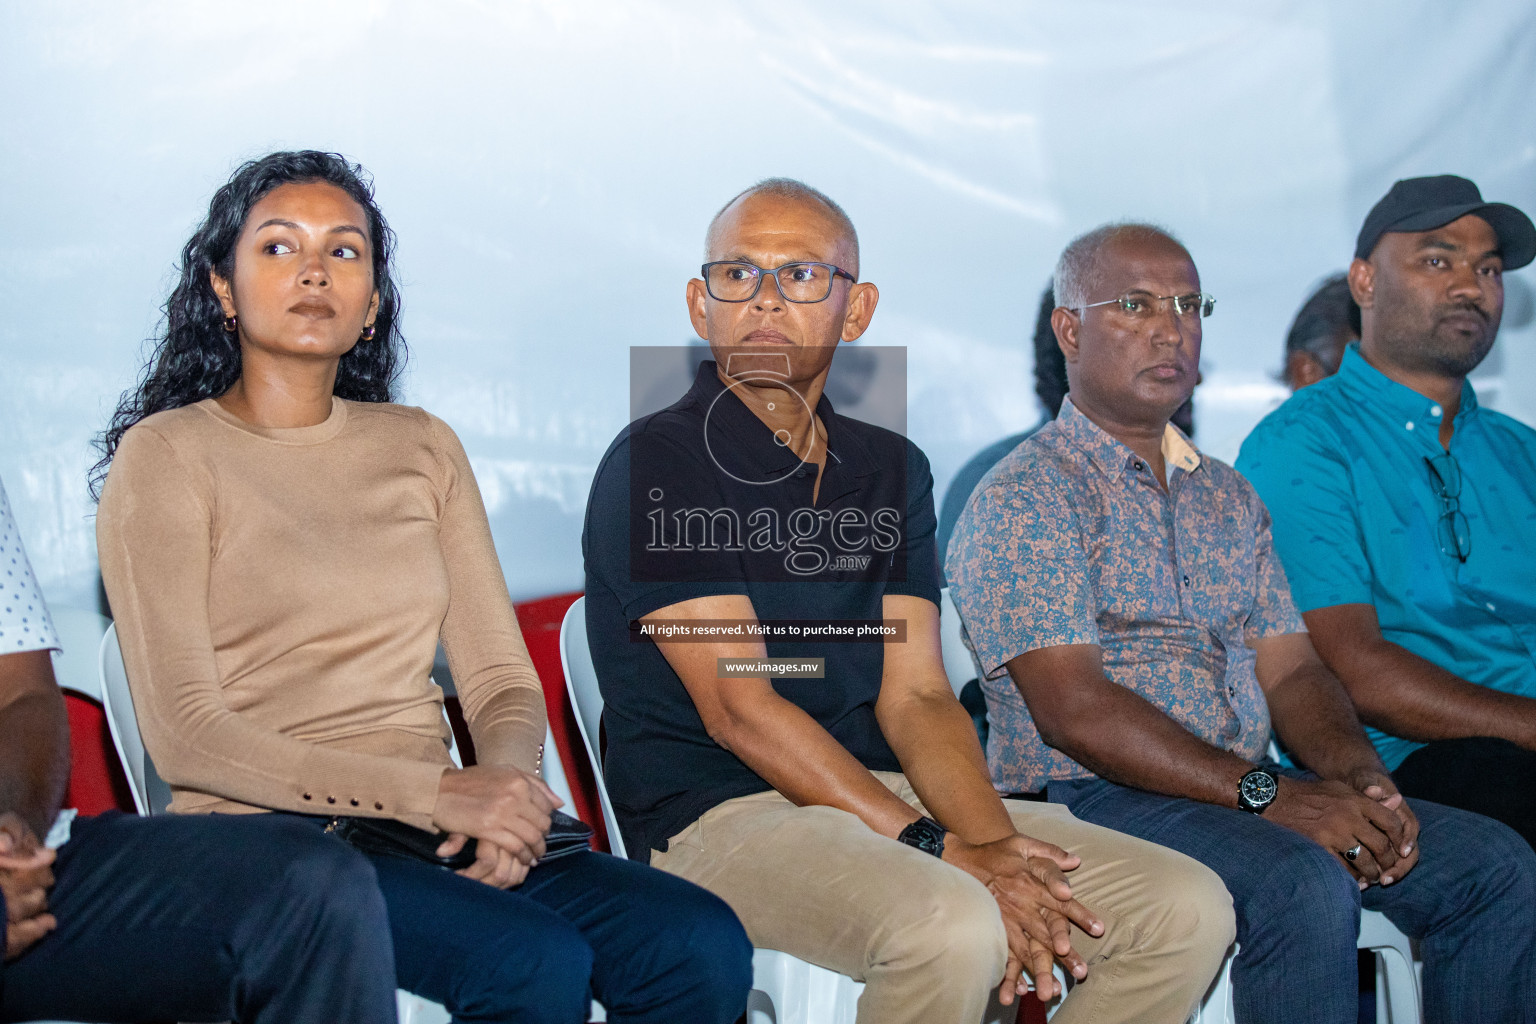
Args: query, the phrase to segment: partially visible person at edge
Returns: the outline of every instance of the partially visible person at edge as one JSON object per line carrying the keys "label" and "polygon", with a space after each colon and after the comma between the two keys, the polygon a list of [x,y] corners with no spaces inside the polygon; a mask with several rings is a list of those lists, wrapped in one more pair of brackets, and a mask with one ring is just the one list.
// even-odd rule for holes
{"label": "partially visible person at edge", "polygon": [[[986,688],[992,726],[988,751],[994,785],[1002,792],[1045,792],[1080,818],[1176,849],[1216,870],[1233,896],[1240,950],[1231,967],[1233,1005],[1242,1024],[1347,1024],[1358,1016],[1356,942],[1362,906],[1380,911],[1421,946],[1427,1021],[1536,1021],[1536,857],[1511,829],[1487,817],[1401,796],[1367,739],[1340,684],[1313,652],[1270,541],[1269,518],[1252,487],[1231,468],[1197,450],[1168,420],[1194,387],[1206,315],[1214,308],[1187,250],[1160,228],[1117,223],[1089,232],[1066,247],[1058,265],[1054,327],[1067,358],[1071,388],[1059,417],[1000,463],[974,494],[951,542],[952,592]],[[1284,770],[1266,759],[1272,727],[1308,771]]]}
{"label": "partially visible person at edge", "polygon": [[[546,721],[542,691],[523,644],[471,468],[454,433],[434,415],[392,402],[403,358],[390,232],[361,170],[333,153],[278,152],[246,164],[213,197],[206,220],[187,243],[159,349],[138,389],[125,395],[106,435],[98,539],[103,580],[113,609],[145,742],[182,815],[276,812],[322,836],[332,815],[388,818],[446,835],[436,853],[448,857],[476,839],[474,862],[456,873],[426,859],[368,854],[389,920],[399,986],[445,1005],[456,1021],[584,1022],[595,996],[613,1021],[729,1023],[743,1012],[750,983],[750,948],[739,923],[720,899],[664,873],[590,850],[541,862],[556,797],[538,776]],[[475,745],[478,765],[453,767],[441,691],[428,676],[441,640]]]}
{"label": "partially visible person at edge", "polygon": [[1359,339],[1361,331],[1361,313],[1350,292],[1347,274],[1340,273],[1325,279],[1308,297],[1298,311],[1286,336],[1282,379],[1293,392],[1317,382],[1338,372],[1346,347]]}
{"label": "partially visible person at edge", "polygon": [[1275,543],[1318,651],[1345,685],[1386,764],[1404,793],[1490,815],[1510,825],[1536,847],[1536,430],[1481,405],[1467,377],[1490,352],[1503,314],[1503,272],[1528,265],[1536,254],[1536,228],[1523,212],[1506,204],[1484,202],[1475,183],[1447,175],[1399,180],[1367,216],[1358,238],[1348,284],[1362,311],[1362,340],[1345,352],[1338,375],[1298,393],[1259,424],[1245,441],[1237,463],[1273,511]]}
{"label": "partially visible person at edge", "polygon": [[[956,523],[975,487],[1002,458],[1056,417],[1068,389],[1065,361],[1051,326],[1051,315],[1056,306],[1053,287],[1048,284],[1041,295],[1033,336],[1035,393],[1043,413],[1041,419],[1028,429],[988,445],[967,461],[952,479],[946,490],[939,512],[936,545],[941,580],[947,585],[945,562],[948,546]],[[1173,415],[1172,422],[1187,435],[1194,436],[1193,395]]]}
{"label": "partially visible person at edge", "polygon": [[[689,318],[713,352],[680,402],[626,427],[603,458],[594,481],[584,532],[588,635],[605,701],[608,782],[629,854],[704,885],[734,907],[756,945],[789,952],[865,982],[857,1014],[861,1024],[976,1024],[994,987],[1010,1003],[1033,981],[1040,999],[1058,996],[1053,959],[1078,979],[1056,1021],[1183,1022],[1205,992],[1232,939],[1230,899],[1213,874],[1186,857],[1082,823],[1046,803],[1004,802],[992,788],[972,724],[952,693],[941,659],[931,476],[921,450],[898,434],[836,414],[823,391],[838,344],[863,335],[879,300],[875,285],[860,281],[857,232],[837,203],[801,182],[770,178],[732,198],[707,228],[702,275],[686,285]],[[905,642],[820,643],[751,637],[751,629],[786,620],[905,622]],[[751,668],[767,656],[824,659],[818,679],[789,679],[762,672],[723,673],[721,659],[747,659]],[[671,639],[662,634],[699,619],[741,623],[742,639]],[[865,552],[819,563],[812,542],[829,551]]]}
{"label": "partially visible person at edge", "polygon": [[230,1020],[243,1024],[288,1024],[298,1021],[374,1024],[395,1019],[395,974],[385,909],[366,858],[291,821],[271,817],[144,818],[111,811],[87,818],[61,808],[70,767],[69,729],[63,697],[55,681],[50,652],[61,648],[0,483],[0,668],[0,919],[5,922],[4,964],[0,964],[0,1021],[60,1019],[86,1021]]}

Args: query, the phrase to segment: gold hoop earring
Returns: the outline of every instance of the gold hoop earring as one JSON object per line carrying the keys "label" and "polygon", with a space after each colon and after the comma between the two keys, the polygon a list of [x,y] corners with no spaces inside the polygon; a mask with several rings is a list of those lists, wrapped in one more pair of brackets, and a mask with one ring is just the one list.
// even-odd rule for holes
{"label": "gold hoop earring", "polygon": [[360,336],[362,341],[367,342],[371,342],[375,336],[375,329],[374,325],[370,324],[365,326]]}
{"label": "gold hoop earring", "polygon": [[238,326],[238,320],[237,316],[229,316],[224,318],[223,329],[227,332],[232,334],[237,332]]}

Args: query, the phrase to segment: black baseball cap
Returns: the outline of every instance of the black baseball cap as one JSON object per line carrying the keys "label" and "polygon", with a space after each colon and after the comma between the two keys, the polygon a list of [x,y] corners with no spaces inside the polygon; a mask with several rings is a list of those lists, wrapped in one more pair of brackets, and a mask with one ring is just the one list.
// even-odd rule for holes
{"label": "black baseball cap", "polygon": [[1517,269],[1531,263],[1536,256],[1536,227],[1525,213],[1508,204],[1484,202],[1476,184],[1455,174],[1400,179],[1370,211],[1359,234],[1355,251],[1356,258],[1367,259],[1384,233],[1391,232],[1419,232],[1441,227],[1469,214],[1479,216],[1495,230],[1506,269]]}

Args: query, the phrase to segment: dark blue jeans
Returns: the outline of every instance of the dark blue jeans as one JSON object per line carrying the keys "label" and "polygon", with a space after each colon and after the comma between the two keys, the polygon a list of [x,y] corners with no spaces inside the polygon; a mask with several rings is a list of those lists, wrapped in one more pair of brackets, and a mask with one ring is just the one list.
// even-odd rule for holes
{"label": "dark blue jeans", "polygon": [[518,1022],[522,1024],[573,1024],[586,1021],[591,998],[600,1000],[614,1024],[730,1024],[745,1012],[752,974],[752,946],[728,905],[700,887],[652,868],[604,854],[585,851],[536,866],[521,885],[505,892],[421,861],[370,856],[387,909],[400,987],[446,1005],[456,1022]]}
{"label": "dark blue jeans", "polygon": [[238,1020],[244,1024],[298,1024],[305,1021],[386,1024],[395,1020],[395,972],[385,908],[370,864],[360,855],[292,819],[269,815],[141,818],[113,813],[75,821],[71,840],[60,849],[49,902],[59,927],[0,971],[0,1021],[57,1019],[114,1022]]}
{"label": "dark blue jeans", "polygon": [[1357,1015],[1356,946],[1361,906],[1384,913],[1403,933],[1419,940],[1424,967],[1424,1020],[1430,1024],[1479,1021],[1536,1022],[1536,854],[1513,830],[1486,817],[1424,801],[1409,801],[1420,822],[1420,861],[1406,878],[1388,887],[1373,886],[1363,893],[1336,858],[1310,839],[1248,812],[1153,794],[1098,780],[1050,783],[1049,799],[1067,805],[1076,817],[1181,851],[1215,870],[1233,896],[1241,951],[1232,968],[1233,997],[1239,1023],[1353,1024]]}

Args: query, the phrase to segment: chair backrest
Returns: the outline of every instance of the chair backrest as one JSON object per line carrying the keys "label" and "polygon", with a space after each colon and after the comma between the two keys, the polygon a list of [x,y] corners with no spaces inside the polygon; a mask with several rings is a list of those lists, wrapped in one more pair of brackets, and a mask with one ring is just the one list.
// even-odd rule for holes
{"label": "chair backrest", "polygon": [[551,728],[547,725],[544,743],[541,776],[554,792],[564,803],[565,813],[576,814],[576,807],[569,781],[556,743]]}
{"label": "chair backrest", "polygon": [[101,698],[101,685],[98,661],[98,653],[102,638],[111,625],[111,621],[97,612],[69,606],[52,606],[50,615],[62,649],[53,656],[53,667],[56,680],[61,688],[80,694],[99,702]]}
{"label": "chair backrest", "polygon": [[612,853],[621,857],[627,855],[606,787],[599,745],[603,700],[587,640],[584,596],[569,607],[562,622],[560,634],[560,649],[567,689],[586,751],[592,768]]}
{"label": "chair backrest", "polygon": [[146,816],[163,810],[169,804],[169,790],[156,772],[143,744],[137,721],[124,663],[114,624],[108,628],[101,640],[98,659],[101,700],[109,728],[138,813]]}
{"label": "chair backrest", "polygon": [[976,677],[975,666],[962,637],[962,622],[952,598],[950,588],[941,589],[940,611],[941,615],[940,632],[943,664],[953,691],[958,695],[967,682]]}

